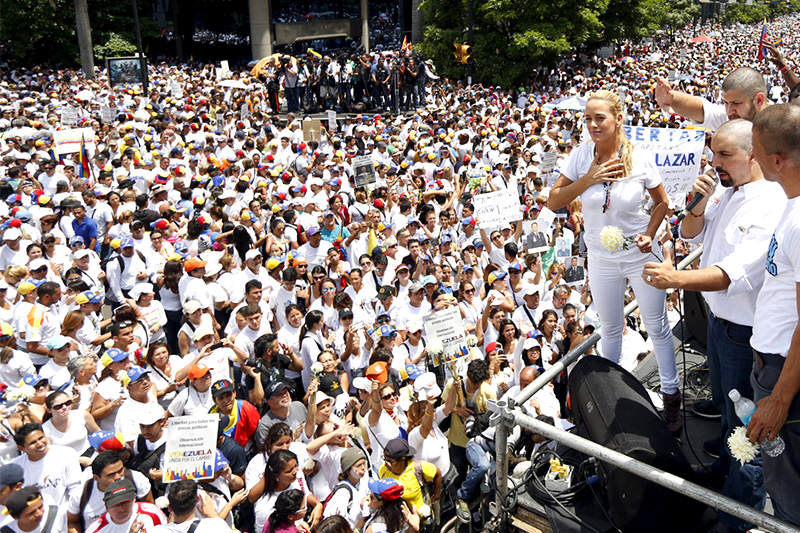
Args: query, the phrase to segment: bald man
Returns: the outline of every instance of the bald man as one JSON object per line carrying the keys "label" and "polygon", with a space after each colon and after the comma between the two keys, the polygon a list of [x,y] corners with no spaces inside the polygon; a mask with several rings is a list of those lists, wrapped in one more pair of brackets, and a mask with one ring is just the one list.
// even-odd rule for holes
{"label": "bald man", "polygon": [[782,104],[768,107],[756,115],[753,125],[753,151],[766,180],[779,182],[789,199],[768,247],[765,279],[756,302],[755,319],[751,343],[754,353],[754,365],[751,379],[758,408],[753,414],[748,425],[748,435],[751,441],[760,442],[782,437],[786,449],[775,458],[763,453],[764,482],[772,500],[776,517],[800,525],[800,506],[797,501],[800,490],[800,432],[793,428],[790,432],[785,425],[787,420],[800,420],[800,325],[798,321],[800,298],[800,175],[800,105]]}
{"label": "bald man", "polygon": [[[727,393],[734,388],[745,398],[753,399],[750,377],[753,364],[753,355],[749,344],[754,320],[756,299],[764,280],[764,264],[770,239],[786,204],[786,195],[778,184],[765,180],[752,150],[752,122],[742,119],[734,119],[723,124],[712,137],[713,167],[718,174],[723,193],[714,197],[717,186],[709,175],[701,175],[694,184],[693,193],[704,195],[704,200],[680,223],[681,238],[693,244],[703,243],[704,250],[699,270],[675,271],[670,257],[661,263],[647,263],[642,273],[645,282],[659,289],[674,288],[701,291],[710,309],[707,326],[708,334],[707,352],[713,404],[722,414],[719,443],[712,443],[720,451],[715,470],[728,473],[722,493],[755,508],[763,509],[765,498],[761,468],[757,461],[743,465],[731,458],[728,447],[723,445],[732,431],[741,424]],[[719,520],[733,530],[742,531],[754,526],[722,512]]]}

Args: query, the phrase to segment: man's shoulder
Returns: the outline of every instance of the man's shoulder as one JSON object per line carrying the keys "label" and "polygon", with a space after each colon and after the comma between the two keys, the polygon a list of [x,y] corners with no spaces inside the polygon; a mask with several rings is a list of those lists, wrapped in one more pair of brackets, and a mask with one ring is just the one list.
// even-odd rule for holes
{"label": "man's shoulder", "polygon": [[84,533],[94,533],[100,531],[110,523],[107,511],[97,518],[86,528]]}
{"label": "man's shoulder", "polygon": [[137,515],[141,515],[149,517],[152,521],[154,526],[166,523],[167,519],[166,517],[159,507],[154,504],[147,502],[136,502],[136,511]]}

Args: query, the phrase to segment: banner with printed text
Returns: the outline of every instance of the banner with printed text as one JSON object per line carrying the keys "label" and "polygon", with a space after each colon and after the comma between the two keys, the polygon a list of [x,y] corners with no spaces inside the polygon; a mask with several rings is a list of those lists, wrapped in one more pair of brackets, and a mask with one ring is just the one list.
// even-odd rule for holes
{"label": "banner with printed text", "polygon": [[55,156],[59,156],[72,153],[80,153],[82,141],[86,151],[90,155],[94,153],[95,149],[95,134],[93,128],[75,128],[71,129],[57,130],[53,132],[55,148]]}
{"label": "banner with printed text", "polygon": [[215,455],[219,420],[218,415],[204,415],[202,416],[190,416],[172,417],[168,419],[166,443],[162,476],[162,482],[169,483],[184,479],[205,479],[212,478],[214,474]]}
{"label": "banner with printed text", "polygon": [[521,206],[517,192],[511,189],[503,189],[498,191],[476,195],[472,201],[475,209],[474,214],[478,221],[481,229],[490,230],[521,220],[522,216]]}
{"label": "banner with printed text", "polygon": [[700,160],[705,144],[705,132],[701,130],[696,130],[640,127],[636,126],[623,126],[623,130],[634,145],[649,151],[653,156],[653,163],[659,171],[666,192],[670,200],[670,206],[676,209],[682,209],[685,205],[686,196],[700,172]]}
{"label": "banner with printed text", "polygon": [[458,307],[454,306],[431,314],[424,318],[423,324],[428,341],[428,348],[439,347],[439,342],[442,348],[441,353],[432,353],[433,361],[435,366],[451,362],[469,354],[466,335],[462,318]]}

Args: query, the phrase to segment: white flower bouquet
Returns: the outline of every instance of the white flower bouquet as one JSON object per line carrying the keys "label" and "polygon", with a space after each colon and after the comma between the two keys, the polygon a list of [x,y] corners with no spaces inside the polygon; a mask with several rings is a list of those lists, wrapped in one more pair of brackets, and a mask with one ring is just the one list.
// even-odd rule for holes
{"label": "white flower bouquet", "polygon": [[739,426],[729,435],[727,443],[732,456],[736,459],[743,465],[753,460],[759,451],[759,445],[751,442],[746,435],[747,429],[745,426]]}

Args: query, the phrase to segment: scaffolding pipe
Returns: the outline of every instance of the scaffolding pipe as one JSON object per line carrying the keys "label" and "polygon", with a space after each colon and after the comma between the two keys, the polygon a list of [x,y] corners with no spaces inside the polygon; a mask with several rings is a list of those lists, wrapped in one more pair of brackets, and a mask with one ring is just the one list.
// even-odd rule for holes
{"label": "scaffolding pipe", "polygon": [[[518,393],[514,399],[516,404],[521,404],[530,399],[533,395],[556,377],[590,348],[600,340],[601,336],[600,331],[598,329],[571,350],[541,374],[532,382]],[[699,247],[686,256],[676,267],[677,270],[683,270],[698,258],[702,253],[702,246]],[[638,304],[635,299],[624,308],[624,316],[627,316],[638,308]]]}
{"label": "scaffolding pipe", "polygon": [[489,409],[502,415],[513,413],[514,424],[517,424],[529,430],[610,464],[683,495],[706,504],[713,508],[740,518],[761,528],[780,533],[800,533],[800,528],[763,512],[751,508],[733,499],[637,460],[576,435],[535,419],[518,411],[513,411],[491,403]]}
{"label": "scaffolding pipe", "polygon": [[509,402],[502,400],[489,402],[498,409],[490,418],[490,424],[496,425],[495,435],[496,461],[497,468],[495,473],[497,489],[495,497],[498,509],[502,509],[502,505],[507,493],[508,465],[508,435],[510,427],[513,425],[513,400]]}

